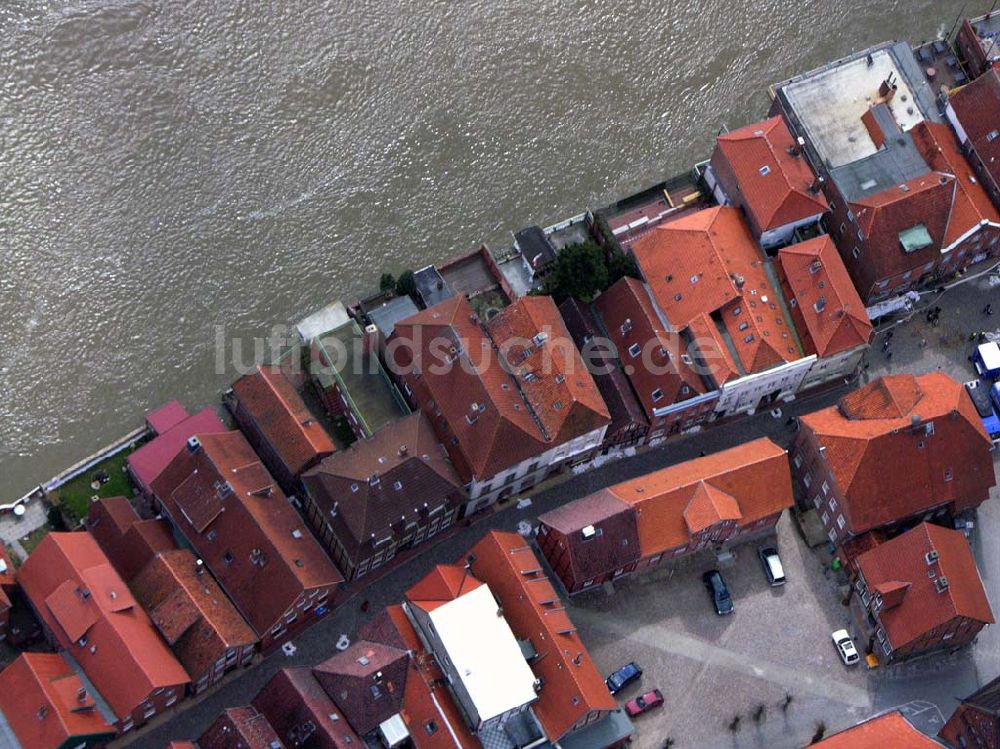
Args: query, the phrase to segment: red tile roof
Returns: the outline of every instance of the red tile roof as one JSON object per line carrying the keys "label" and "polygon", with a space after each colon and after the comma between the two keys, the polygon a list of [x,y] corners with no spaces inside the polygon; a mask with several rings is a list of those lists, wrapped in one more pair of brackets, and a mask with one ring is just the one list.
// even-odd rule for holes
{"label": "red tile roof", "polygon": [[782,117],[776,116],[764,121],[748,125],[720,136],[712,160],[712,166],[728,192],[739,191],[728,196],[737,203],[741,203],[760,231],[765,232],[824,213],[829,207],[823,194],[810,189],[816,178],[808,163],[801,153]]}
{"label": "red tile roof", "polygon": [[995,481],[990,442],[973,404],[962,385],[941,373],[934,372],[920,376],[894,375],[878,379],[843,398],[841,404],[807,414],[799,419],[803,429],[816,438],[842,497],[841,506],[850,532],[856,534],[918,514],[947,502],[954,502],[959,510],[975,507],[986,498]]}
{"label": "red tile roof", "polygon": [[900,713],[895,711],[866,721],[812,745],[810,749],[897,749],[941,749],[940,744],[916,730]]}
{"label": "red tile roof", "polygon": [[[20,568],[20,585],[34,608],[64,650],[68,650],[118,717],[132,713],[155,689],[184,686],[189,677],[160,638],[153,625],[89,533],[49,533]],[[85,645],[79,645],[85,635]]]}
{"label": "red tile roof", "polygon": [[713,524],[730,518],[743,528],[793,506],[791,480],[786,451],[765,437],[730,449],[674,465],[611,487],[606,491],[636,508],[641,557],[647,557],[687,545],[693,534]]}
{"label": "red tile roof", "polygon": [[[936,526],[926,522],[860,555],[856,561],[870,589],[881,593],[884,601],[882,610],[877,615],[893,648],[900,649],[959,616],[987,624],[995,622],[969,543],[961,532]],[[926,555],[937,551],[938,557],[935,564],[928,565]],[[942,591],[939,586],[942,579],[946,579],[948,584]],[[928,576],[929,570],[934,570],[936,577],[932,579]]]}
{"label": "red tile roof", "polygon": [[336,447],[328,433],[309,411],[305,403],[278,366],[260,367],[238,379],[232,387],[242,407],[250,416],[271,447],[292,475],[296,475],[320,459],[336,451]]}
{"label": "red tile roof", "polygon": [[446,686],[445,677],[432,655],[427,652],[401,606],[395,605],[386,608],[380,615],[361,630],[360,637],[410,651],[410,658],[401,713],[416,749],[474,749],[480,746],[479,740],[472,735]]}
{"label": "red tile roof", "polygon": [[1000,121],[1000,67],[994,65],[988,71],[965,86],[949,94],[948,103],[954,110],[966,135],[995,182],[1000,186],[1000,138],[989,139],[989,134],[996,130]]}
{"label": "red tile roof", "polygon": [[123,497],[111,497],[90,503],[86,526],[113,566],[126,582],[131,582],[135,575],[158,553],[176,548],[169,522],[165,520],[142,520],[127,499]]}
{"label": "red tile roof", "polygon": [[480,586],[480,582],[464,568],[452,565],[442,565],[438,564],[428,574],[406,592],[406,598],[411,604],[419,607],[429,612],[441,605],[456,599]]}
{"label": "red tile roof", "polygon": [[[487,321],[487,329],[492,340],[506,360],[524,396],[543,425],[548,440],[554,444],[560,444],[605,426],[610,422],[610,415],[599,391],[565,325],[552,298],[548,296],[524,296]],[[539,343],[537,336],[546,336],[545,343]]]}
{"label": "red tile roof", "polygon": [[178,549],[158,554],[135,579],[132,586],[136,596],[181,663],[194,680],[210,671],[219,659],[225,657],[227,649],[254,645],[258,638],[211,575],[203,567],[199,568],[196,558],[189,549]]}
{"label": "red tile roof", "polygon": [[[393,339],[398,372],[413,369],[422,375],[412,383],[424,409],[437,430],[444,419],[458,442],[444,441],[462,480],[487,479],[552,447],[610,423],[610,417],[590,374],[586,369],[550,297],[524,297],[490,321],[488,334],[465,297],[455,297],[396,324]],[[499,350],[517,358],[513,363],[520,374],[516,379],[498,364]],[[549,339],[540,346],[531,342],[533,336],[547,331]],[[526,343],[530,344],[529,357],[521,359]],[[510,336],[527,338],[519,346]]]}
{"label": "red tile roof", "polygon": [[303,591],[336,585],[343,580],[240,432],[197,435],[200,444],[197,450],[183,449],[153,484],[153,490],[173,520],[259,636],[263,637],[295,602]]}
{"label": "red tile roof", "polygon": [[[598,297],[595,303],[610,338],[647,414],[651,417],[655,409],[674,404],[707,392],[706,383],[681,356],[688,353],[688,347],[677,332],[667,330],[668,326],[661,320],[655,309],[646,287],[641,281],[627,277],[618,281]],[[633,357],[629,352],[630,347],[639,345],[640,355]],[[655,400],[652,395],[658,389],[663,396]]]}
{"label": "red tile roof", "polygon": [[[635,256],[655,300],[672,329],[681,332],[687,330],[696,339],[714,379],[720,384],[738,372],[732,372],[734,362],[746,373],[758,372],[802,357],[785,316],[780,290],[767,273],[764,254],[758,247],[738,209],[730,207],[715,207],[688,214],[669,223],[657,227],[633,246]],[[722,352],[722,357],[711,353],[712,349]]]}
{"label": "red tile roof", "polygon": [[325,691],[307,667],[283,669],[276,673],[252,701],[252,705],[265,715],[277,734],[291,747],[305,746],[311,749],[358,749],[363,743],[345,719],[340,717],[340,709]]}
{"label": "red tile roof", "polygon": [[227,708],[198,740],[199,749],[273,749],[284,746],[266,717],[255,708],[250,706]]}
{"label": "red tile roof", "polygon": [[84,740],[104,734],[106,740],[113,738],[117,730],[104,720],[95,702],[93,695],[89,694],[80,678],[65,659],[59,654],[24,652],[0,674],[0,709],[17,738],[21,749],[54,749],[75,744],[70,739]]}
{"label": "red tile roof", "polygon": [[531,548],[519,534],[491,531],[470,550],[472,573],[488,586],[501,603],[503,614],[516,637],[530,640],[538,656],[528,665],[543,682],[539,698],[532,708],[550,741],[557,742],[573,729],[576,723],[593,711],[612,711],[617,706],[557,595],[541,568],[541,564]]}
{"label": "red tile roof", "polygon": [[218,432],[224,432],[226,428],[212,408],[206,408],[177,424],[139,448],[127,458],[127,463],[133,475],[143,489],[146,491],[159,474],[184,447],[188,439],[196,434]]}
{"label": "red tile roof", "polygon": [[868,343],[872,335],[873,328],[859,295],[830,236],[823,235],[779,250],[778,262],[784,282],[787,286],[786,299],[793,305],[792,317],[797,326],[807,354],[828,357]]}

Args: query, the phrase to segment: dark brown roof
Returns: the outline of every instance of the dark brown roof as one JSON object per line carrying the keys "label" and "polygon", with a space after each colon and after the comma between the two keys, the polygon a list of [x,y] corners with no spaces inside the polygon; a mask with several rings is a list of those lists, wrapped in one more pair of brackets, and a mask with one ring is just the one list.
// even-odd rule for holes
{"label": "dark brown roof", "polygon": [[312,673],[326,692],[342,710],[345,717],[357,733],[363,735],[377,728],[381,723],[400,711],[407,678],[409,657],[406,651],[380,643],[359,639],[347,649],[333,656],[314,668]]}
{"label": "dark brown roof", "polygon": [[442,507],[455,508],[465,499],[464,484],[454,469],[425,414],[418,412],[382,428],[370,438],[356,442],[348,449],[325,458],[319,465],[305,473],[302,478],[309,494],[331,524],[339,530],[338,535],[353,559],[361,547],[391,535],[399,527],[401,518],[418,520]]}
{"label": "dark brown roof", "polygon": [[113,566],[126,582],[130,582],[157,553],[176,548],[169,522],[163,519],[142,520],[127,499],[123,497],[112,497],[90,503],[86,526]]}
{"label": "dark brown roof", "polygon": [[200,442],[196,449],[185,448],[156,479],[152,489],[183,534],[261,638],[279,620],[304,590],[335,585],[343,580],[240,432],[230,432],[197,436]]}
{"label": "dark brown roof", "polygon": [[258,638],[208,571],[198,565],[195,557],[189,549],[179,549],[158,554],[134,580],[133,587],[136,597],[147,611],[163,637],[170,645],[175,655],[194,680],[212,669],[216,661],[226,656],[226,649],[253,645]]}
{"label": "dark brown roof", "polygon": [[300,396],[278,366],[258,368],[237,380],[232,388],[241,406],[250,417],[289,472],[295,476],[318,459],[335,452],[336,448],[332,440],[323,427],[313,416]]}
{"label": "dark brown roof", "polygon": [[618,364],[618,358],[608,345],[597,345],[596,341],[604,337],[591,308],[572,298],[568,298],[559,307],[559,311],[574,342],[581,351],[612,418],[608,433],[615,433],[630,426],[649,427],[644,410],[630,384],[627,377]]}
{"label": "dark brown roof", "polygon": [[282,743],[265,716],[254,707],[246,706],[226,709],[198,740],[199,749],[269,749],[284,748]]}
{"label": "dark brown roof", "polygon": [[606,490],[601,490],[539,516],[538,521],[565,536],[572,567],[576,579],[582,581],[595,578],[605,573],[624,567],[640,559],[640,546],[635,514],[632,507]]}
{"label": "dark brown roof", "polygon": [[989,135],[1000,127],[1000,67],[995,66],[967,85],[949,94],[948,103],[954,110],[968,138],[973,145],[978,155],[996,183],[1000,186],[1000,138],[995,137],[990,139]]}
{"label": "dark brown roof", "polygon": [[275,731],[288,747],[306,747],[310,749],[362,749],[362,742],[346,720],[340,717],[340,710],[313,675],[309,667],[283,669],[273,676],[252,701],[252,705],[267,717]]}

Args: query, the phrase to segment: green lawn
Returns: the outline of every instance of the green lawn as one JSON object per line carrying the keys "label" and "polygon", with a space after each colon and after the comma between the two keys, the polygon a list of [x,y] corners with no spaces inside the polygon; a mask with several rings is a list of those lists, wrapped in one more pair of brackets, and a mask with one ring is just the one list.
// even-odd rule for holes
{"label": "green lawn", "polygon": [[30,532],[20,540],[20,544],[24,549],[26,553],[30,555],[44,537],[52,529],[46,524]]}
{"label": "green lawn", "polygon": [[[120,496],[133,497],[133,486],[127,474],[124,470],[127,458],[135,448],[129,448],[94,466],[84,473],[67,483],[51,494],[51,501],[60,507],[68,525],[72,527],[87,515],[92,496],[107,497]],[[98,489],[94,489],[91,485],[97,474],[104,470],[110,479]]]}

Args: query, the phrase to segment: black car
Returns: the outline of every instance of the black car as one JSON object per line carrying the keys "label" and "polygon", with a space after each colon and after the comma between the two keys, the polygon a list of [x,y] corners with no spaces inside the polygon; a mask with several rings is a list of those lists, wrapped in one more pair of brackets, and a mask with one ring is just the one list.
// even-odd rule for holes
{"label": "black car", "polygon": [[615,694],[620,691],[626,686],[641,677],[643,672],[641,668],[634,662],[626,664],[607,677],[606,681],[606,685],[611,694]]}
{"label": "black car", "polygon": [[703,581],[707,590],[709,591],[716,613],[721,616],[733,613],[734,607],[729,590],[721,574],[718,570],[712,570],[703,574]]}

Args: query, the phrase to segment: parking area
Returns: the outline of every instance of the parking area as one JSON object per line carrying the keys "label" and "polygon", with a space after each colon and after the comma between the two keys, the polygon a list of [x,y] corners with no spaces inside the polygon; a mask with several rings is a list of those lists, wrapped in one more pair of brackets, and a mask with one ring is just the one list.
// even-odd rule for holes
{"label": "parking area", "polygon": [[753,544],[738,547],[736,563],[722,572],[736,604],[733,616],[716,616],[700,576],[715,564],[711,554],[692,559],[680,569],[656,571],[618,581],[613,592],[598,590],[574,598],[570,613],[599,668],[608,673],[633,659],[645,670],[642,680],[621,692],[622,701],[658,686],[666,696],[664,709],[637,718],[637,749],[661,749],[669,736],[678,746],[791,747],[806,745],[821,722],[832,729],[849,726],[868,715],[874,706],[864,665],[847,668],[840,661],[830,638],[832,631],[850,626],[849,610],[840,605],[833,576],[803,542],[787,515],[778,524],[778,543],[789,582],[779,589],[768,586]]}

